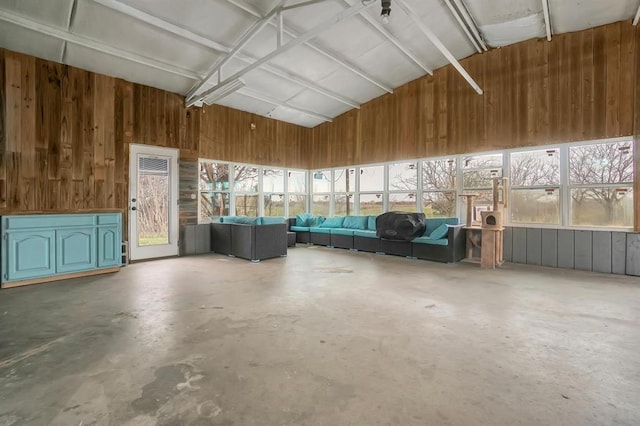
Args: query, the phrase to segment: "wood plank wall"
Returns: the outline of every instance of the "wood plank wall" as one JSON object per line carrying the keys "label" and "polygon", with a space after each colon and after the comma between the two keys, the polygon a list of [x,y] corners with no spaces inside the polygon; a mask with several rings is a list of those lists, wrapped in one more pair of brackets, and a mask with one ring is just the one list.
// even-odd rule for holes
{"label": "wood plank wall", "polygon": [[[219,106],[205,109],[185,109],[183,96],[21,54],[0,49],[0,215],[12,212],[37,211],[71,212],[92,209],[119,209],[127,213],[129,143],[139,143],[180,149],[180,163],[196,166],[199,157],[306,168],[305,148],[311,137],[311,130]],[[194,209],[190,206],[181,210],[181,224],[195,223]],[[182,174],[190,180],[198,170]],[[250,122],[258,124],[255,131],[250,131]]]}
{"label": "wood plank wall", "polygon": [[635,219],[634,228],[636,232],[640,232],[640,148],[640,66],[640,29],[637,29],[635,36],[635,56],[634,77],[635,85],[634,132],[635,135],[634,172],[635,179],[634,184],[634,200],[635,206],[634,210],[635,214],[634,217]]}
{"label": "wood plank wall", "polygon": [[388,94],[362,105],[361,109],[351,111],[313,129],[313,142],[309,154],[309,168],[320,168],[436,156],[633,135],[634,119],[634,95],[638,85],[634,80],[639,30],[628,22],[621,22],[576,33],[554,36],[553,41],[531,40],[468,58],[461,63],[484,90],[484,96],[477,95],[451,65],[440,69],[433,74],[411,82]]}

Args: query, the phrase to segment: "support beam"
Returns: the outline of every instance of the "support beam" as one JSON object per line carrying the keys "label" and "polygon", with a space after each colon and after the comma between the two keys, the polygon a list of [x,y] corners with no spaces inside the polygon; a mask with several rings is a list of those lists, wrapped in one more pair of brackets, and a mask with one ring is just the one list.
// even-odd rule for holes
{"label": "support beam", "polygon": [[[70,33],[72,27],[75,16],[77,5],[77,0],[73,0],[70,7],[68,12],[67,19],[66,31]],[[63,41],[63,44],[61,49],[60,60],[61,64],[65,62],[67,47],[67,41]]]}
{"label": "support beam", "polygon": [[[428,74],[433,75],[433,70],[429,67],[406,47],[405,47],[401,41],[388,30],[378,21],[365,13],[360,13],[359,18],[364,21],[394,45],[402,53],[409,59]],[[341,0],[341,3],[348,7],[352,5],[346,0]]]}
{"label": "support beam", "polygon": [[236,92],[242,95],[277,106],[290,109],[307,115],[314,118],[319,119],[325,122],[331,122],[332,120],[330,117],[311,111],[298,107],[292,105],[286,101],[282,101],[261,93],[259,93],[245,87],[241,89]]}
{"label": "support beam", "polygon": [[541,0],[542,2],[544,19],[545,23],[546,32],[547,40],[550,41],[552,40],[551,21],[548,0]]}
{"label": "support beam", "polygon": [[279,0],[275,7],[264,17],[255,22],[251,27],[241,38],[238,42],[227,55],[211,67],[201,82],[193,87],[187,94],[186,97],[189,100],[204,87],[208,80],[216,74],[218,74],[218,82],[222,80],[221,75],[222,67],[227,63],[254,38],[276,15],[278,15],[282,6],[287,0]]}
{"label": "support beam", "polygon": [[70,33],[64,30],[34,21],[17,14],[0,9],[0,20],[46,35],[74,44],[116,57],[127,60],[147,66],[179,76],[195,80],[200,80],[201,76],[195,72],[178,67],[159,61],[109,46],[86,37]]}
{"label": "support beam", "polygon": [[308,41],[337,24],[356,15],[361,11],[374,3],[366,4],[358,3],[353,6],[345,10],[331,18],[319,24],[315,27],[270,53],[221,82],[213,88],[187,101],[187,106],[191,105],[207,96],[212,91],[216,90],[217,87],[225,84],[229,81],[239,78],[251,71],[272,60],[276,57]]}
{"label": "support beam", "polygon": [[[92,0],[95,2],[125,15],[129,16],[154,27],[165,31],[220,53],[230,53],[233,48],[201,36],[181,27],[175,25],[149,14],[143,11],[122,3],[117,0]],[[360,104],[356,101],[348,98],[338,93],[323,87],[312,81],[298,75],[293,74],[281,68],[268,64],[264,64],[260,68],[274,75],[302,86],[349,106],[353,108],[360,108]],[[241,53],[237,53],[236,59],[249,64],[256,62],[256,58]]]}
{"label": "support beam", "polygon": [[420,20],[419,16],[405,0],[394,0],[396,5],[398,5],[404,12],[420,29],[434,45],[456,69],[474,89],[478,94],[482,95],[483,91],[468,73],[460,64],[450,51],[449,51],[430,28]]}
{"label": "support beam", "polygon": [[283,11],[304,7],[323,2],[327,1],[329,0],[308,0],[299,3],[287,6],[282,8]]}
{"label": "support beam", "polygon": [[[363,70],[338,54],[309,41],[306,41],[304,44],[317,52],[339,64],[350,71],[380,88],[389,93],[393,93],[393,88],[373,77]],[[235,6],[256,17],[262,17],[261,13],[258,9],[242,0],[225,0]],[[289,36],[295,38],[299,37],[300,34],[284,25],[284,32]],[[375,1],[366,5],[365,7],[372,5]],[[271,25],[275,25],[273,22]]]}
{"label": "support beam", "polygon": [[633,20],[633,25],[636,26],[637,26],[640,20],[640,6],[639,6],[635,16]]}
{"label": "support beam", "polygon": [[445,2],[454,17],[478,53],[481,53],[488,50],[488,49],[473,18],[462,0],[445,0]]}

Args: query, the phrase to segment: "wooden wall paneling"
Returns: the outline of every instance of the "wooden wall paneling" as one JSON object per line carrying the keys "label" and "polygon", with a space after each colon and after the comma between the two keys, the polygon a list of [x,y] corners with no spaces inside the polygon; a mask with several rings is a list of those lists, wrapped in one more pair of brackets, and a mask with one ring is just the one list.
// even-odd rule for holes
{"label": "wooden wall paneling", "polygon": [[587,31],[583,33],[582,43],[580,47],[581,51],[582,87],[582,100],[581,104],[582,108],[582,131],[581,138],[585,139],[594,134],[594,117],[595,110],[594,103],[594,42],[593,31]]}
{"label": "wooden wall paneling", "polygon": [[619,118],[620,128],[619,133],[621,136],[633,134],[634,120],[634,90],[628,89],[635,87],[634,77],[635,55],[635,51],[636,47],[634,38],[637,31],[637,27],[626,25],[621,25],[621,32],[620,57],[621,58],[620,67],[620,74],[619,97],[620,101],[619,108]]}
{"label": "wooden wall paneling", "polygon": [[634,151],[634,208],[634,230],[640,233],[640,145],[640,62],[640,30],[636,25],[635,30],[635,47],[634,52],[635,56],[634,65],[634,81],[635,85],[634,98],[634,132],[635,136]]}
{"label": "wooden wall paneling", "polygon": [[607,76],[606,31],[604,27],[600,27],[592,30],[593,34],[593,51],[594,57],[593,61],[594,69],[594,109],[593,113],[594,131],[593,135],[596,139],[606,136],[606,86]]}
{"label": "wooden wall paneling", "polygon": [[615,135],[620,135],[620,113],[619,109],[620,103],[620,78],[621,74],[620,65],[620,43],[621,33],[620,26],[605,27],[606,39],[607,72],[606,99],[606,134]]}

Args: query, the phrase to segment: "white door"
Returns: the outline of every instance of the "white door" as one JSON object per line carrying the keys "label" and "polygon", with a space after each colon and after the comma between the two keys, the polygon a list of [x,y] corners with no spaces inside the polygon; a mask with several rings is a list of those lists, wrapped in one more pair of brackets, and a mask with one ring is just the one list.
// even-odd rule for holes
{"label": "white door", "polygon": [[177,149],[131,144],[130,149],[130,164],[129,235],[130,259],[137,260],[178,255],[178,156],[179,152]]}

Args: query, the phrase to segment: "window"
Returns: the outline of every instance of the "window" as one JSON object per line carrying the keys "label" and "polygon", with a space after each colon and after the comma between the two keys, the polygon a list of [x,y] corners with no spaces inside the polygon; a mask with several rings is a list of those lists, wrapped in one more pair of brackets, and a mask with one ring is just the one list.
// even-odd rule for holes
{"label": "window", "polygon": [[367,193],[361,193],[359,196],[359,215],[369,215],[374,216],[380,215],[383,211],[383,205],[382,192],[373,194]]}
{"label": "window", "polygon": [[417,212],[417,201],[416,197],[418,177],[417,174],[417,166],[415,162],[408,162],[406,163],[397,163],[389,165],[389,211],[396,211]]}
{"label": "window", "polygon": [[285,171],[281,169],[274,169],[264,168],[262,171],[262,188],[263,196],[264,216],[285,216],[285,205],[286,201],[285,194]]}
{"label": "window", "polygon": [[511,153],[510,167],[511,177],[510,207],[511,219],[512,223],[551,224],[560,225],[560,160],[559,149],[551,148],[551,149]]}
{"label": "window", "polygon": [[299,214],[306,212],[307,198],[307,190],[306,179],[307,173],[303,171],[296,171],[290,170],[288,173],[288,211],[289,217],[293,217]]}
{"label": "window", "polygon": [[452,159],[429,160],[422,163],[423,203],[423,211],[427,217],[455,217],[457,200],[456,195],[456,176],[457,170],[456,163],[456,159]]}
{"label": "window", "polygon": [[594,144],[570,147],[569,152],[570,217],[570,224],[576,226],[615,227],[633,227],[633,143],[629,141]]}
{"label": "window", "polygon": [[229,168],[228,164],[203,161],[200,162],[199,181],[200,198],[199,219],[202,223],[210,222],[213,218],[226,215],[229,215],[230,195]]}
{"label": "window", "polygon": [[334,203],[334,210],[333,215],[340,216],[352,215],[355,214],[353,199],[353,192],[355,192],[356,186],[356,179],[355,168],[349,168],[345,169],[337,169],[333,171],[334,177],[334,195],[333,199]]}
{"label": "window", "polygon": [[244,215],[254,217],[258,217],[258,205],[259,197],[258,192],[259,168],[246,165],[235,165],[234,170],[235,212],[236,215]]}
{"label": "window", "polygon": [[323,171],[316,171],[312,173],[312,181],[313,195],[312,199],[311,212],[315,215],[329,216],[330,214],[332,184],[332,171],[328,170]]}
{"label": "window", "polygon": [[384,177],[384,166],[360,167],[358,174],[359,182],[359,192],[358,196],[359,204],[359,215],[378,215],[383,213]]}
{"label": "window", "polygon": [[493,195],[492,191],[493,185],[493,178],[502,177],[502,154],[489,154],[491,155],[466,156],[461,159],[461,163],[463,177],[462,188],[464,193],[469,193],[478,194],[474,201],[474,211],[472,214],[473,221],[481,221],[480,212],[485,211],[490,211],[493,207]]}

